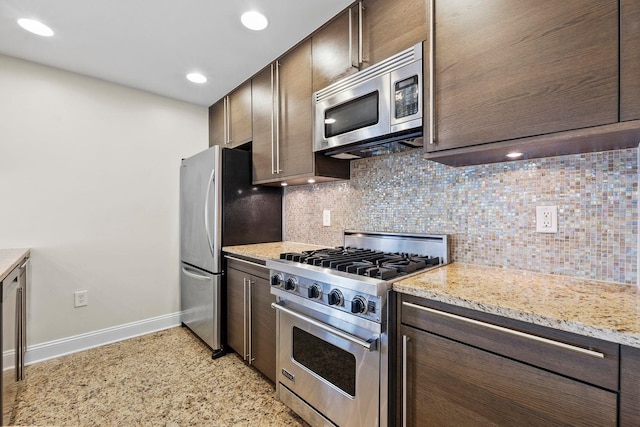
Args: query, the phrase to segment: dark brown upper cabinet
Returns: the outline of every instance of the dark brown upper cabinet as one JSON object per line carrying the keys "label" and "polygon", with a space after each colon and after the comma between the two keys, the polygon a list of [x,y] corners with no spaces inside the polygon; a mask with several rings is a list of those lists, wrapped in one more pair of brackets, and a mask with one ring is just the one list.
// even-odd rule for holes
{"label": "dark brown upper cabinet", "polygon": [[251,82],[249,79],[228,95],[209,107],[209,146],[218,145],[226,147],[233,148],[251,141],[252,140],[251,99]]}
{"label": "dark brown upper cabinet", "polygon": [[525,0],[464,1],[435,1],[434,27],[434,97],[432,111],[435,128],[432,143],[427,142],[426,149],[431,152],[616,123],[618,118],[618,2],[614,0],[576,0],[559,2],[551,0],[532,2]]}
{"label": "dark brown upper cabinet", "polygon": [[331,21],[312,35],[313,69],[313,92],[317,91],[352,73],[377,63],[424,40],[427,33],[427,18],[428,2],[423,0],[365,0],[355,4],[338,15]]}
{"label": "dark brown upper cabinet", "polygon": [[349,179],[349,162],[342,161],[314,154],[312,138],[312,101],[311,41],[309,38],[257,74],[252,80],[253,90],[253,180],[255,184],[302,184],[312,180],[316,182],[337,179]]}
{"label": "dark brown upper cabinet", "polygon": [[620,93],[620,120],[624,121],[640,119],[640,2],[636,0],[623,0],[620,2],[621,12],[621,36]]}

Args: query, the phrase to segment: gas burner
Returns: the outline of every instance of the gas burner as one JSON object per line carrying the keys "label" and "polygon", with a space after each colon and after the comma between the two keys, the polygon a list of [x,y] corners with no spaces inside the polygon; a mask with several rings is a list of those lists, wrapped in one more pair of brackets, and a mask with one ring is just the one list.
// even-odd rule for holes
{"label": "gas burner", "polygon": [[441,265],[442,261],[440,257],[394,252],[393,253],[363,248],[349,247],[337,247],[333,248],[308,251],[298,253],[286,253],[280,254],[280,259],[337,270],[353,274],[387,280],[402,275],[415,272],[431,266]]}

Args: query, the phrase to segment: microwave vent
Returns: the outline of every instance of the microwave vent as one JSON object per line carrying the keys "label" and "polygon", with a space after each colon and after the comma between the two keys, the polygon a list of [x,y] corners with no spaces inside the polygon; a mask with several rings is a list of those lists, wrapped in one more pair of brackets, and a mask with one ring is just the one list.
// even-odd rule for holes
{"label": "microwave vent", "polygon": [[316,103],[347,89],[352,86],[392,71],[413,62],[422,57],[422,52],[419,51],[421,44],[419,44],[386,59],[375,65],[358,72],[320,90],[314,93]]}

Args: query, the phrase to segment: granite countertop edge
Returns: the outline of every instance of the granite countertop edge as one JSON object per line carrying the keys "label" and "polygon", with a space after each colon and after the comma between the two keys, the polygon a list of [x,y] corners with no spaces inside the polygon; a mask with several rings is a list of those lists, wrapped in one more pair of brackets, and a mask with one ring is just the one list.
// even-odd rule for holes
{"label": "granite countertop edge", "polygon": [[[551,315],[513,308],[503,305],[482,301],[482,297],[472,298],[453,295],[431,289],[426,289],[422,286],[411,284],[408,279],[406,283],[397,282],[393,284],[393,290],[401,294],[405,294],[453,305],[528,323],[586,336],[633,347],[640,348],[640,330],[626,331],[617,330],[603,325],[591,325],[579,321],[565,319]],[[602,285],[627,286],[630,291],[636,288],[632,285],[614,284],[603,282]],[[640,326],[640,306],[637,307],[636,324]],[[481,270],[488,266],[467,264],[468,268],[476,267]],[[520,270],[502,269],[507,274]],[[573,277],[567,277],[568,280],[579,282],[580,280]],[[532,275],[547,276],[540,273],[526,272]],[[584,279],[585,283],[594,281]],[[451,264],[438,268],[447,268]],[[412,278],[419,277],[420,273]],[[421,274],[430,274],[426,272]],[[468,285],[472,287],[473,283]]]}
{"label": "granite countertop edge", "polygon": [[0,282],[4,280],[19,263],[25,258],[30,256],[30,249],[22,248],[14,248],[12,249],[0,249]]}
{"label": "granite countertop edge", "polygon": [[231,254],[252,258],[257,260],[266,261],[279,258],[280,253],[291,252],[299,252],[305,250],[313,250],[325,248],[328,246],[315,245],[289,241],[282,241],[278,242],[272,242],[253,244],[229,246],[222,247],[222,251]]}

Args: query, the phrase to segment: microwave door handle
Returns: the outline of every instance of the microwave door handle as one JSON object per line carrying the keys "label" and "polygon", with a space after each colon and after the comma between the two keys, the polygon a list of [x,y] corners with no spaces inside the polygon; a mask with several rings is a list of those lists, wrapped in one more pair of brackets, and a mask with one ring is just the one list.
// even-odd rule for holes
{"label": "microwave door handle", "polygon": [[287,308],[277,303],[272,303],[271,306],[276,309],[281,311],[291,316],[299,319],[325,331],[351,342],[362,347],[368,351],[375,351],[377,348],[377,344],[378,340],[375,338],[366,341],[321,322],[317,321],[290,309]]}

